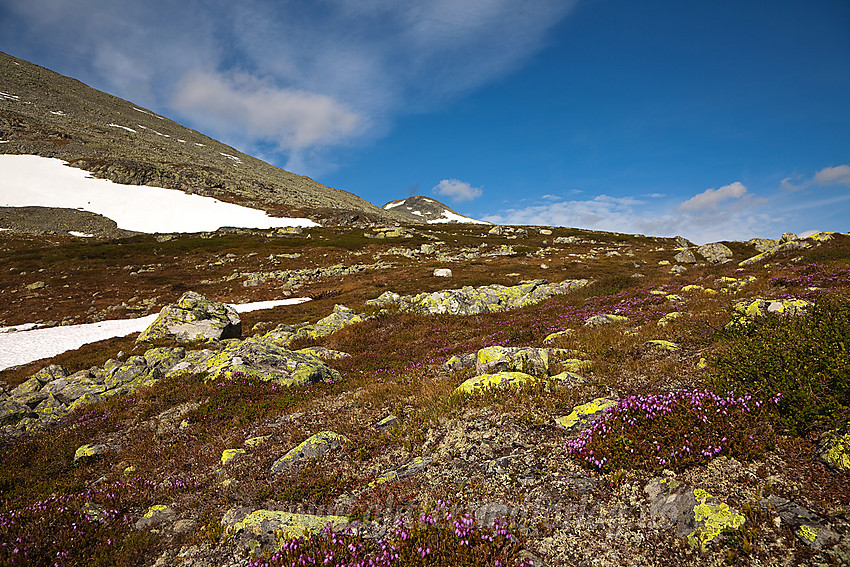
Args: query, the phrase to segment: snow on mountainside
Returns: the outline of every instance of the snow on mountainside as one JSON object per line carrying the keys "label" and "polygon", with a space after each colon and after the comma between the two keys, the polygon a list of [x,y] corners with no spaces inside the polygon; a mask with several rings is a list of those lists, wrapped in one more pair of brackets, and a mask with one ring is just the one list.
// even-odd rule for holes
{"label": "snow on mountainside", "polygon": [[460,214],[437,200],[422,196],[415,196],[390,202],[381,207],[385,210],[392,210],[415,222],[438,223],[455,223],[488,224],[488,222],[474,219]]}
{"label": "snow on mountainside", "polygon": [[221,227],[272,228],[291,226],[317,226],[314,222],[305,218],[281,218],[268,216],[264,211],[223,202],[212,198],[156,187],[118,184],[108,180],[92,178],[85,171],[70,167],[61,160],[29,155],[0,155],[0,207],[23,207],[34,206],[79,209],[103,215],[115,221],[120,229],[150,233],[168,233],[214,231]]}

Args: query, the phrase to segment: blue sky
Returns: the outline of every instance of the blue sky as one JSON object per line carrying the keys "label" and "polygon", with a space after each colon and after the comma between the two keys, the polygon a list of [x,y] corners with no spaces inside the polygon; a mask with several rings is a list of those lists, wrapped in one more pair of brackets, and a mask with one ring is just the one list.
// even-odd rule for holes
{"label": "blue sky", "polygon": [[408,3],[389,0],[240,1],[0,0],[0,49],[142,105],[272,163],[357,194],[378,205],[413,194],[431,195],[470,216],[503,223],[556,225],[668,236],[680,234],[699,242],[821,230],[850,231],[850,3],[845,0],[788,1],[660,0],[641,2],[615,0],[424,0]]}

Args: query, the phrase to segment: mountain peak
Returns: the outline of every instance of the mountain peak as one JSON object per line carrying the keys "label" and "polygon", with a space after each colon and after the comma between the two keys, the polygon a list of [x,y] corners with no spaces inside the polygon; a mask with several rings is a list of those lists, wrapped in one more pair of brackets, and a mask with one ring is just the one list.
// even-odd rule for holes
{"label": "mountain peak", "polygon": [[386,203],[382,208],[399,214],[412,221],[430,223],[455,223],[488,224],[488,222],[474,219],[460,214],[441,202],[432,198],[423,196],[412,196],[405,199],[397,200]]}

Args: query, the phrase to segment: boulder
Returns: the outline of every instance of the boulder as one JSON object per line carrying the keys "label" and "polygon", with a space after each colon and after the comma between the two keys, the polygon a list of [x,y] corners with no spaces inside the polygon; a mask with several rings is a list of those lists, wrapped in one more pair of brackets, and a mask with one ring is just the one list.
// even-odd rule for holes
{"label": "boulder", "polygon": [[381,475],[376,479],[368,484],[369,487],[374,487],[392,481],[403,480],[413,476],[425,470],[432,460],[431,458],[419,456],[395,469],[387,472]]}
{"label": "boulder", "polygon": [[672,479],[662,478],[654,478],[645,487],[643,491],[647,494],[652,517],[674,523],[678,537],[687,537],[689,544],[704,551],[709,543],[725,530],[737,530],[745,523],[745,516],[702,489],[693,487]]}
{"label": "boulder", "polygon": [[455,389],[454,394],[473,394],[486,391],[493,389],[514,389],[519,388],[526,384],[533,383],[536,379],[534,376],[520,372],[500,372],[493,374],[484,374],[469,379],[465,381]]}
{"label": "boulder", "polygon": [[490,374],[500,372],[519,372],[544,377],[549,376],[551,367],[555,363],[560,363],[563,368],[569,370],[574,370],[586,367],[590,361],[578,360],[576,356],[584,356],[580,352],[568,349],[550,348],[490,346],[479,350],[476,355],[475,362],[475,369],[478,374]]}
{"label": "boulder", "polygon": [[574,407],[570,414],[555,419],[556,425],[569,431],[579,431],[588,427],[597,419],[602,416],[607,409],[617,405],[617,400],[606,398],[597,398],[587,403],[583,404]]}
{"label": "boulder", "polygon": [[340,530],[346,527],[349,521],[348,517],[329,515],[312,515],[260,509],[253,511],[247,508],[229,510],[222,519],[222,525],[231,529],[234,534],[246,532],[256,536],[267,535],[285,540],[322,533],[323,529],[330,523],[333,530]]}
{"label": "boulder", "polygon": [[722,263],[732,258],[733,252],[725,245],[721,243],[708,243],[697,248],[697,252],[706,259],[709,263]]}
{"label": "boulder", "polygon": [[587,318],[584,323],[585,326],[593,327],[600,325],[618,323],[627,323],[630,319],[625,316],[613,314],[599,314]]}
{"label": "boulder", "polygon": [[289,451],[282,457],[273,464],[271,470],[276,473],[285,471],[294,464],[305,459],[321,457],[330,451],[348,442],[348,439],[344,436],[331,431],[322,431],[310,437],[294,448]]}
{"label": "boulder", "polygon": [[[234,341],[224,347],[221,351],[198,357],[197,362],[192,363],[187,356],[188,364],[179,369],[179,375],[186,375],[206,373],[208,380],[232,379],[246,377],[279,384],[284,386],[301,385],[326,380],[340,380],[340,374],[326,365],[323,361],[314,355],[290,350],[255,338],[251,338],[241,341]],[[173,368],[169,375],[177,374],[178,365]]]}
{"label": "boulder", "polygon": [[816,550],[822,549],[827,545],[836,542],[840,536],[826,518],[807,509],[794,502],[775,495],[771,495],[761,500],[761,506],[767,508],[773,508],[780,517],[782,522],[788,525],[800,541]]}
{"label": "boulder", "polygon": [[689,248],[681,251],[674,256],[674,261],[685,264],[697,264],[697,259],[693,252]]}
{"label": "boulder", "polygon": [[177,304],[164,307],[155,321],[139,335],[136,342],[152,342],[163,339],[175,339],[181,342],[200,340],[216,340],[240,337],[242,332],[239,316],[231,306],[210,300],[192,291],[183,294]]}
{"label": "boulder", "polygon": [[819,441],[817,451],[819,458],[832,469],[842,471],[850,471],[850,431],[844,430],[834,430],[825,433]]}

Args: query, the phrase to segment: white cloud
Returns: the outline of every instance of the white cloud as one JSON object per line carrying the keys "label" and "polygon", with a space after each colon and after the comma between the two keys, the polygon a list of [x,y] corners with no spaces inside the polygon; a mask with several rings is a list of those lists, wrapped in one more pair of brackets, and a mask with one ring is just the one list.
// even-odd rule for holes
{"label": "white cloud", "polygon": [[717,189],[708,189],[681,203],[677,208],[679,211],[696,211],[706,209],[717,209],[718,205],[723,202],[732,199],[739,199],[743,197],[747,194],[747,188],[741,183],[736,181],[728,185],[723,186]]}
{"label": "white cloud", "polygon": [[311,146],[337,144],[361,132],[365,125],[362,117],[331,97],[320,94],[276,87],[270,82],[244,73],[220,74],[196,73],[180,82],[172,104],[183,113],[206,121],[216,133],[256,140],[273,141],[282,150],[300,150]]}
{"label": "white cloud", "polygon": [[732,202],[720,200],[713,206],[700,209],[683,211],[678,207],[671,208],[671,203],[655,199],[650,201],[629,197],[615,197],[600,195],[588,200],[568,200],[505,210],[493,215],[483,216],[483,220],[499,224],[523,224],[547,226],[564,226],[604,231],[663,236],[682,235],[697,243],[736,239],[746,239],[757,236],[769,236],[783,233],[785,218],[769,209],[767,199],[745,198]]}
{"label": "white cloud", "polygon": [[833,167],[827,167],[820,170],[816,173],[813,180],[819,185],[825,186],[842,185],[850,187],[850,165],[841,165]]}
{"label": "white cloud", "polygon": [[473,187],[469,184],[456,179],[444,179],[431,190],[436,194],[445,197],[449,197],[452,201],[457,202],[472,200],[482,195],[483,192],[481,188]]}
{"label": "white cloud", "polygon": [[[269,159],[305,160],[304,168],[322,171],[329,165],[326,154],[315,150],[359,140],[365,143],[388,132],[397,116],[434,109],[450,98],[469,91],[516,70],[546,44],[553,28],[571,11],[577,0],[527,0],[520,5],[506,0],[424,0],[413,2],[327,0],[318,4],[293,0],[254,0],[250,2],[226,2],[222,0],[149,1],[124,0],[31,0],[3,3],[8,17],[0,18],[0,33],[9,45],[25,46],[15,55],[37,61],[98,88],[145,106],[204,132],[230,132],[221,140],[255,155],[267,150],[270,136],[279,145],[278,152]],[[238,81],[234,69],[264,79],[265,86],[252,89]],[[225,91],[202,93],[202,85],[223,86]],[[285,133],[274,137],[266,132],[279,125]],[[190,111],[185,103],[196,101],[200,106]],[[270,111],[260,108],[265,102],[274,105]],[[263,126],[262,117],[270,118],[268,127]]]}

